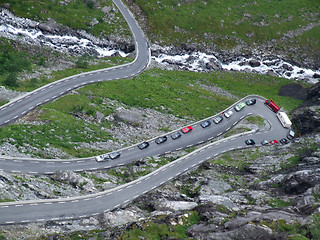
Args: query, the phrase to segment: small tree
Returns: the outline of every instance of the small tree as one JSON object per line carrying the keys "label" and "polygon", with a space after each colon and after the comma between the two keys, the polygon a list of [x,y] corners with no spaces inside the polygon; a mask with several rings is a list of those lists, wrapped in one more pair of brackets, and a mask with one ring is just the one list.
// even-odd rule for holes
{"label": "small tree", "polygon": [[15,72],[11,72],[4,81],[4,84],[10,87],[18,87],[19,83],[18,85],[17,73]]}
{"label": "small tree", "polygon": [[88,55],[86,54],[82,55],[84,56],[79,57],[76,63],[76,67],[79,68],[87,68],[88,66]]}

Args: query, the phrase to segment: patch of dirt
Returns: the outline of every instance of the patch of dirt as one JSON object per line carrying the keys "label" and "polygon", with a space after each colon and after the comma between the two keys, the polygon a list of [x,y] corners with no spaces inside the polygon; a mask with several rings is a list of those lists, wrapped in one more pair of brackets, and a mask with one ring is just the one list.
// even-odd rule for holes
{"label": "patch of dirt", "polygon": [[288,84],[281,87],[278,93],[278,95],[283,96],[287,96],[292,97],[298,99],[306,100],[307,96],[307,89],[303,87],[303,86],[299,84],[294,83],[292,84]]}

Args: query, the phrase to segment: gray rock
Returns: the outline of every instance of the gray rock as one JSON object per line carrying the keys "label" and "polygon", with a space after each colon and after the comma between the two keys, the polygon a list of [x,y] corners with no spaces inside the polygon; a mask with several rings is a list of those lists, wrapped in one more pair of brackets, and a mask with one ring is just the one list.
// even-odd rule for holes
{"label": "gray rock", "polygon": [[218,225],[214,224],[207,224],[209,225],[201,224],[195,224],[187,229],[186,231],[189,237],[190,236],[199,239],[205,239],[204,237],[209,233],[217,231],[219,229]]}
{"label": "gray rock", "polygon": [[285,70],[292,71],[294,70],[293,67],[287,64],[283,64],[282,66]]}
{"label": "gray rock", "polygon": [[211,240],[209,239],[220,240],[220,239],[227,240],[250,240],[265,239],[272,240],[270,239],[275,239],[272,234],[272,230],[270,228],[266,227],[258,226],[252,224],[248,224],[246,225],[234,230],[225,232],[209,233],[208,232],[204,239]]}
{"label": "gray rock", "polygon": [[123,108],[119,108],[121,109],[117,109],[116,116],[114,117],[120,121],[123,121],[128,123],[132,125],[133,126],[138,126],[140,123],[142,119],[142,118],[141,114],[136,111],[132,110],[125,109]]}
{"label": "gray rock", "polygon": [[95,118],[95,119],[98,123],[102,123],[104,119],[105,115],[102,113],[98,111],[97,111],[94,118]]}
{"label": "gray rock", "polygon": [[142,211],[139,209],[135,207],[133,208],[122,210],[117,210],[110,212],[105,213],[103,214],[103,218],[104,219],[100,220],[109,226],[114,227],[126,224],[126,223],[130,223],[145,219],[144,218],[144,215]]}
{"label": "gray rock", "polygon": [[67,182],[75,187],[79,188],[91,193],[97,191],[92,180],[84,177],[79,174],[75,173],[71,171],[59,171],[57,172],[56,172],[50,177],[54,180],[61,182]]}
{"label": "gray rock", "polygon": [[223,181],[215,180],[211,180],[204,184],[202,185],[199,192],[200,195],[215,195],[223,193],[231,189],[231,186],[227,183]]}
{"label": "gray rock", "polygon": [[203,196],[199,196],[199,201],[202,203],[211,202],[211,203],[225,206],[228,209],[234,211],[238,211],[239,209],[235,203],[229,199],[229,198],[218,195],[201,195]]}
{"label": "gray rock", "polygon": [[187,210],[192,209],[197,206],[197,203],[193,202],[179,201],[170,201],[166,200],[164,201],[160,201],[155,207],[159,210],[165,210],[174,211]]}
{"label": "gray rock", "polygon": [[258,67],[262,64],[257,60],[250,60],[249,63],[250,66],[253,67]]}
{"label": "gray rock", "polygon": [[320,170],[314,169],[316,170],[304,170],[295,172],[288,175],[286,177],[283,182],[284,186],[284,191],[288,193],[292,193],[297,194],[305,192],[308,188],[312,187],[320,183]]}

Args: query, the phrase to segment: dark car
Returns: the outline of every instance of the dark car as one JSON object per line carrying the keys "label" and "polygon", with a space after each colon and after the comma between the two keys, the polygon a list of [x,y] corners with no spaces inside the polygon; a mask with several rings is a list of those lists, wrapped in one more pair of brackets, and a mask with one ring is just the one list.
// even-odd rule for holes
{"label": "dark car", "polygon": [[110,153],[109,156],[110,159],[114,159],[119,158],[121,154],[118,152],[112,152],[114,153]]}
{"label": "dark car", "polygon": [[188,127],[183,128],[181,131],[185,134],[193,130],[194,129],[190,126],[186,126]]}
{"label": "dark car", "polygon": [[210,126],[211,124],[212,123],[208,120],[206,121],[205,121],[200,124],[202,128],[205,128]]}
{"label": "dark car", "polygon": [[281,144],[287,144],[289,142],[286,138],[282,138],[280,141]]}
{"label": "dark car", "polygon": [[255,145],[255,141],[252,139],[248,139],[244,141],[246,142],[245,143],[248,145]]}
{"label": "dark car", "polygon": [[211,120],[216,124],[220,123],[223,119],[221,116],[216,116],[218,117],[215,117]]}
{"label": "dark car", "polygon": [[246,103],[248,106],[256,104],[256,99],[250,99],[246,101]]}
{"label": "dark car", "polygon": [[163,143],[167,141],[167,136],[162,136],[164,137],[158,137],[155,141],[155,143],[159,144]]}
{"label": "dark car", "polygon": [[149,143],[148,142],[144,142],[140,144],[139,143],[138,147],[140,150],[144,149],[148,147],[149,147]]}
{"label": "dark car", "polygon": [[181,137],[181,133],[180,132],[176,132],[172,134],[171,137],[174,141],[175,140]]}

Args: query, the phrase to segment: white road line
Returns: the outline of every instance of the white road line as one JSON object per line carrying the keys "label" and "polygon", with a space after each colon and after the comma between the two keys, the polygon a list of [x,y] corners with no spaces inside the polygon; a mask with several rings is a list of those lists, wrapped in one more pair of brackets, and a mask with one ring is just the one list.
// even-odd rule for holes
{"label": "white road line", "polygon": [[223,135],[222,134],[222,132],[220,132],[217,136]]}
{"label": "white road line", "polygon": [[102,195],[98,196],[94,197],[97,199],[102,197]]}
{"label": "white road line", "polygon": [[120,205],[121,204],[117,204],[114,208],[118,208]]}
{"label": "white road line", "polygon": [[54,221],[56,221],[60,219],[61,218],[52,218],[49,220]]}
{"label": "white road line", "polygon": [[26,223],[30,222],[30,220],[22,220],[21,223]]}
{"label": "white road line", "polygon": [[37,203],[34,203],[30,204],[30,206],[37,206],[39,204]]}
{"label": "white road line", "polygon": [[231,127],[229,127],[225,130],[227,131],[231,129]]}
{"label": "white road line", "polygon": [[235,121],[237,122],[233,123],[233,126],[237,124],[239,122]]}
{"label": "white road line", "polygon": [[12,160],[15,162],[23,162],[20,160]]}
{"label": "white road line", "polygon": [[15,223],[15,221],[7,221],[6,224],[11,224]]}
{"label": "white road line", "polygon": [[74,200],[70,202],[73,202],[71,203],[78,202],[78,200]]}
{"label": "white road line", "polygon": [[119,192],[123,190],[122,188],[120,189],[118,189],[117,192]]}
{"label": "white road line", "polygon": [[61,162],[64,164],[69,164],[71,162],[69,161],[65,162]]}
{"label": "white road line", "polygon": [[8,206],[1,206],[0,208],[8,208]]}
{"label": "white road line", "polygon": [[212,157],[207,157],[206,160],[208,160]]}
{"label": "white road line", "polygon": [[127,189],[132,187],[134,185],[130,185],[126,187],[128,188]]}
{"label": "white road line", "polygon": [[194,146],[191,144],[186,147],[189,147]]}
{"label": "white road line", "polygon": [[177,150],[181,150],[183,148],[181,147],[179,148],[175,149]]}
{"label": "white road line", "polygon": [[57,203],[62,204],[67,203],[63,201],[61,202],[59,202]]}
{"label": "white road line", "polygon": [[229,150],[234,150],[234,148],[230,148]]}
{"label": "white road line", "polygon": [[84,161],[82,159],[81,161],[77,161],[77,163],[83,163]]}
{"label": "white road line", "polygon": [[51,205],[53,203],[50,202],[48,202],[43,204],[47,205]]}
{"label": "white road line", "polygon": [[45,221],[45,219],[38,219],[35,221],[40,222]]}
{"label": "white road line", "polygon": [[84,201],[92,200],[90,199],[92,198],[88,198],[84,199]]}
{"label": "white road line", "polygon": [[198,144],[200,144],[204,142],[205,141],[199,141]]}
{"label": "white road line", "polygon": [[207,139],[210,140],[211,140],[215,137],[211,137],[209,138]]}
{"label": "white road line", "polygon": [[15,207],[19,207],[24,206],[20,204],[16,204],[18,205],[15,205]]}
{"label": "white road line", "polygon": [[91,168],[88,170],[97,170],[97,168]]}

